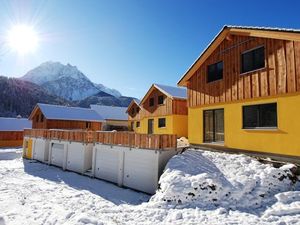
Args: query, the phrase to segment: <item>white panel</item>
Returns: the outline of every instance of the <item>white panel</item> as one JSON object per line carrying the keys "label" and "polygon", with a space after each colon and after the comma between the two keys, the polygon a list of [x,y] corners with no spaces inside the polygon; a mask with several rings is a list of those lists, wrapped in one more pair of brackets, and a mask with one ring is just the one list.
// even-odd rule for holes
{"label": "white panel", "polygon": [[49,141],[45,139],[41,139],[39,138],[35,140],[34,148],[33,153],[33,158],[39,161],[44,162],[48,161],[49,149]]}
{"label": "white panel", "polygon": [[51,164],[61,167],[63,167],[64,159],[64,143],[51,143]]}
{"label": "white panel", "polygon": [[68,144],[67,161],[66,169],[77,172],[81,173],[85,171],[83,171],[84,157],[84,152],[85,146],[81,143],[72,142]]}
{"label": "white panel", "polygon": [[92,168],[92,164],[93,150],[93,144],[87,144],[89,145],[85,145],[84,157],[84,161],[83,168],[84,172],[91,169]]}
{"label": "white panel", "polygon": [[122,160],[122,156],[123,152],[122,150],[116,147],[112,148],[110,146],[106,145],[97,145],[95,155],[96,159],[95,162],[95,177],[106,180],[111,182],[118,183],[119,172],[120,168],[120,160]]}
{"label": "white panel", "polygon": [[131,150],[126,150],[124,157],[124,170],[123,185],[134,189],[153,194],[157,190],[158,176],[158,154],[155,150],[134,149]]}

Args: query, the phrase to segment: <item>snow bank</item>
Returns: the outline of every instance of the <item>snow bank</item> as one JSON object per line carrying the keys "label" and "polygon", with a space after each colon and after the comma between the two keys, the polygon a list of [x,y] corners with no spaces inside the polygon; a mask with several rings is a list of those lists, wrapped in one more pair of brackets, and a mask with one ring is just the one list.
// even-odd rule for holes
{"label": "snow bank", "polygon": [[[280,168],[275,168],[271,165],[267,164],[263,164],[252,158],[244,155],[238,155],[222,153],[191,150],[189,150],[172,158],[167,165],[164,173],[160,179],[160,190],[151,198],[150,202],[165,202],[168,204],[173,204],[184,207],[188,206],[206,208],[223,207],[227,209],[245,209],[249,210],[262,207],[269,203],[277,201],[273,196],[280,192],[288,191],[293,189],[292,174],[289,170],[293,165],[287,165]],[[285,198],[280,195],[276,195],[276,198]]]}

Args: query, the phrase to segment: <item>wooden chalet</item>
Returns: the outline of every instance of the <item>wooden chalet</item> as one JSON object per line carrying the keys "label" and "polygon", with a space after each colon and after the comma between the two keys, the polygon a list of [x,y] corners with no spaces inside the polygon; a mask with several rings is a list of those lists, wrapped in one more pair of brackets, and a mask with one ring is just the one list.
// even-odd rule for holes
{"label": "wooden chalet", "polygon": [[23,135],[24,129],[29,129],[32,127],[32,123],[28,119],[18,118],[8,118],[0,117],[0,148],[3,147],[17,147],[22,146],[23,140]]}
{"label": "wooden chalet", "polygon": [[84,108],[63,106],[57,105],[44,104],[38,103],[30,114],[29,119],[32,120],[32,129],[69,129],[94,130],[96,131],[101,129],[104,119],[92,109]]}
{"label": "wooden chalet", "polygon": [[140,127],[141,114],[143,113],[139,113],[141,109],[140,102],[140,100],[139,100],[133,99],[135,100],[132,100],[128,107],[126,112],[128,115],[128,126],[130,131],[135,131],[137,130],[135,129]]}
{"label": "wooden chalet", "polygon": [[284,156],[300,157],[300,147],[299,143],[300,131],[300,118],[298,114],[300,107],[300,31],[288,29],[249,27],[225,26],[213,40],[178,82],[178,86],[187,87],[188,91],[189,124],[188,129],[189,142],[196,145],[200,144],[237,150],[246,150],[252,152],[260,152]]}
{"label": "wooden chalet", "polygon": [[129,106],[127,110],[128,114],[129,126],[134,129],[134,131],[138,133],[157,134],[175,134],[180,137],[183,136],[187,137],[187,110],[186,89],[164,85],[157,84],[153,84],[143,98],[140,103],[136,102],[132,102]]}

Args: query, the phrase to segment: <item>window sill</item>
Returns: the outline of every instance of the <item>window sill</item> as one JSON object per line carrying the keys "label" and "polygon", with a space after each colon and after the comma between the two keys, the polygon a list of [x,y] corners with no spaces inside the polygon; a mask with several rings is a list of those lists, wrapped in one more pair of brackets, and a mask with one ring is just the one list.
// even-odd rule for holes
{"label": "window sill", "polygon": [[215,81],[206,82],[206,84],[210,84],[222,81],[224,79],[222,78],[223,79],[213,80]]}
{"label": "window sill", "polygon": [[267,69],[268,68],[264,67],[262,68],[261,68],[253,70],[246,72],[240,73],[240,76],[251,74],[256,72],[263,71]]}
{"label": "window sill", "polygon": [[249,131],[276,131],[280,130],[276,127],[258,127],[256,128],[242,128],[242,130]]}
{"label": "window sill", "polygon": [[157,127],[160,129],[165,129],[166,127],[167,126],[163,127]]}

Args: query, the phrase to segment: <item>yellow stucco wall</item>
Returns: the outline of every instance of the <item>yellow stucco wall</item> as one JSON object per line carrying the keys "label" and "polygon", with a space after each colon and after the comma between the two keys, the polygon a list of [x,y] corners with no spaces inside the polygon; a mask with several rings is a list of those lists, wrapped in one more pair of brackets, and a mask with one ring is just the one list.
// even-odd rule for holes
{"label": "yellow stucco wall", "polygon": [[[169,115],[167,116],[148,117],[141,120],[140,121],[140,128],[136,127],[136,122],[135,120],[134,127],[134,131],[138,133],[141,133],[146,134],[148,131],[148,119],[154,119],[154,134],[175,134],[179,137],[183,136],[187,137],[188,128],[187,127],[188,119],[187,115]],[[158,119],[160,118],[166,118],[166,127],[159,128],[158,125]]]}
{"label": "yellow stucco wall", "polygon": [[[232,103],[196,108],[189,108],[188,133],[190,143],[195,144],[199,144],[203,143],[203,110],[222,108],[224,108],[224,124],[225,136],[224,145],[225,147],[271,153],[296,156],[300,156],[300,95],[290,95],[281,97]],[[242,106],[245,105],[269,103],[277,102],[277,109],[278,129],[267,130],[242,129]]]}

